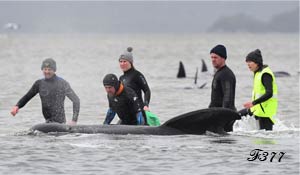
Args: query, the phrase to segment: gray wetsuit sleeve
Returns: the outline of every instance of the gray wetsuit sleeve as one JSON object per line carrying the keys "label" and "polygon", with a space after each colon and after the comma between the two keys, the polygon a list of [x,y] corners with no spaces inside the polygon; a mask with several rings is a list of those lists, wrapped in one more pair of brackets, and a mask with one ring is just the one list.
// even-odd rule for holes
{"label": "gray wetsuit sleeve", "polygon": [[20,99],[16,105],[17,106],[20,108],[24,107],[30,99],[31,100],[39,91],[39,86],[40,82],[38,79],[33,85],[29,91]]}
{"label": "gray wetsuit sleeve", "polygon": [[70,86],[69,83],[66,82],[65,90],[66,94],[66,95],[73,103],[73,116],[72,120],[77,122],[79,114],[80,108],[80,100],[79,98]]}

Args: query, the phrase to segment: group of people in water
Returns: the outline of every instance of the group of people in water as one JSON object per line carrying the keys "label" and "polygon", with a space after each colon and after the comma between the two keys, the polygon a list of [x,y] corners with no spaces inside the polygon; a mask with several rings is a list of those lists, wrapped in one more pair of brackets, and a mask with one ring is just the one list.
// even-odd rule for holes
{"label": "group of people in water", "polygon": [[[268,65],[263,65],[263,58],[260,50],[256,49],[248,54],[245,59],[247,65],[250,71],[254,73],[253,89],[252,93],[252,97],[251,101],[245,102],[243,105],[245,108],[237,112],[242,116],[253,115],[259,124],[259,129],[272,130],[275,123],[275,114],[276,116],[278,102],[277,97],[277,86],[274,74],[271,70]],[[209,107],[222,107],[231,109],[236,111],[235,102],[235,93],[236,79],[234,74],[232,70],[226,65],[227,53],[225,46],[221,45],[216,45],[210,52],[212,64],[216,70],[212,83],[211,102]],[[232,131],[233,122],[225,126],[225,131]]]}
{"label": "group of people in water", "polygon": [[[103,80],[103,84],[107,93],[109,108],[106,114],[106,117],[103,124],[110,124],[116,115],[117,114],[120,119],[119,124],[130,125],[147,125],[152,122],[147,122],[145,111],[149,111],[149,105],[151,96],[151,92],[147,82],[143,74],[133,67],[133,60],[132,49],[130,46],[119,58],[119,64],[124,74],[119,78],[114,74],[107,74]],[[77,123],[80,107],[80,100],[67,81],[61,78],[56,75],[56,62],[51,58],[47,58],[42,62],[41,69],[44,75],[44,78],[37,80],[30,89],[17,103],[11,110],[11,114],[14,116],[18,113],[19,109],[25,106],[27,102],[31,100],[39,92],[42,104],[42,112],[47,123],[53,122],[62,123],[66,123],[66,120],[64,108],[64,101],[66,96],[73,102],[73,116],[72,121],[68,124],[73,125]],[[144,99],[142,96],[142,91],[144,95]]]}
{"label": "group of people in water", "polygon": [[[149,105],[151,96],[151,92],[146,79],[143,74],[134,67],[133,62],[132,48],[130,46],[119,58],[119,65],[124,74],[119,78],[114,74],[108,74],[103,77],[103,85],[107,93],[107,97],[109,105],[103,124],[110,124],[117,113],[119,120],[118,124],[129,125],[150,125],[146,113],[149,109]],[[11,114],[14,116],[18,113],[19,109],[25,106],[27,102],[39,93],[42,104],[42,111],[46,122],[66,123],[64,107],[64,101],[66,96],[73,102],[73,116],[70,125],[75,125],[78,119],[80,107],[80,100],[67,81],[61,78],[56,75],[56,62],[51,58],[47,58],[42,62],[41,69],[44,75],[44,78],[37,80],[30,89],[17,103],[11,110]],[[237,112],[242,116],[253,115],[259,122],[260,129],[272,130],[275,121],[274,117],[277,109],[277,87],[274,74],[268,66],[263,64],[261,50],[257,49],[248,54],[245,60],[249,68],[254,74],[253,92],[251,101],[244,103],[244,109]],[[236,79],[232,70],[226,65],[227,53],[225,46],[221,45],[217,45],[211,49],[210,54],[212,64],[216,71],[212,82],[211,91],[211,101],[208,108],[218,107],[231,109],[236,111],[235,102],[235,95]],[[225,126],[225,131],[232,131],[234,121]]]}

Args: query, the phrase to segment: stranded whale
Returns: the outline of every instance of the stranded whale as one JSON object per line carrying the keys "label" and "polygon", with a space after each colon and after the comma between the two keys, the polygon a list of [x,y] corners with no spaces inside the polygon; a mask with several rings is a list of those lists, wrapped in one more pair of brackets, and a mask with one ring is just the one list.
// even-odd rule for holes
{"label": "stranded whale", "polygon": [[221,108],[211,108],[207,109],[204,109],[191,112],[175,117],[167,121],[162,125],[157,127],[149,126],[143,126],[121,125],[78,125],[72,126],[63,124],[55,123],[46,123],[38,124],[32,127],[30,131],[38,131],[46,133],[58,132],[71,133],[84,133],[93,134],[97,133],[114,134],[133,134],[156,135],[173,135],[194,134],[199,135],[204,134],[208,131],[223,134],[225,133],[224,126],[228,123],[240,119],[239,114],[235,111],[229,109]]}

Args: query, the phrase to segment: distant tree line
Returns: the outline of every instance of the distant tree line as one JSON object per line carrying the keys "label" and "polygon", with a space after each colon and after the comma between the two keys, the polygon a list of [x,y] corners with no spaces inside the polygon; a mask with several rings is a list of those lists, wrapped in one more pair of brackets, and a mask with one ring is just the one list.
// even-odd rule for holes
{"label": "distant tree line", "polygon": [[209,26],[208,32],[249,32],[253,33],[268,32],[294,33],[299,33],[299,8],[295,9],[295,10],[275,15],[268,21],[266,22],[260,20],[249,16],[244,14],[239,14],[232,16],[224,16],[215,21],[210,27]]}

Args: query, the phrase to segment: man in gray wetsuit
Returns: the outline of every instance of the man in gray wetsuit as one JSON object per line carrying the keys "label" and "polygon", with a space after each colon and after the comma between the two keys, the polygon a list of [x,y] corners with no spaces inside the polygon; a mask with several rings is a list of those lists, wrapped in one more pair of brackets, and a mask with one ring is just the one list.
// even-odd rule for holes
{"label": "man in gray wetsuit", "polygon": [[73,117],[71,123],[69,124],[74,125],[77,123],[80,107],[80,101],[78,97],[72,89],[67,81],[55,75],[56,69],[56,62],[52,58],[48,58],[43,61],[41,68],[45,77],[36,81],[28,92],[20,99],[16,105],[12,108],[11,113],[14,117],[18,113],[19,109],[26,105],[26,103],[34,97],[38,93],[39,93],[42,105],[42,110],[46,123],[54,122],[61,123],[66,123],[66,119],[65,115],[64,106],[65,97],[67,96],[73,103]]}

